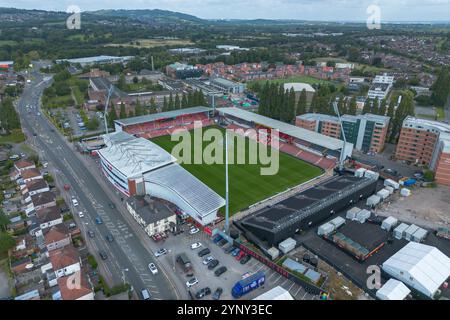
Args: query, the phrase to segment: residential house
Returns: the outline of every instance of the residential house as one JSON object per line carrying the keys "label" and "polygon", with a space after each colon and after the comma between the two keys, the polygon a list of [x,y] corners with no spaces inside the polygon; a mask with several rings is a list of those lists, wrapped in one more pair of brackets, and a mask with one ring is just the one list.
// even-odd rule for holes
{"label": "residential house", "polygon": [[57,278],[59,278],[70,275],[76,272],[81,270],[81,259],[77,249],[72,246],[66,246],[66,247],[49,252],[49,258],[54,272]]}
{"label": "residential house", "polygon": [[94,293],[93,286],[87,278],[80,270],[71,276],[66,276],[59,278],[57,282],[60,290],[60,300],[94,300]]}
{"label": "residential house", "polygon": [[32,169],[36,169],[35,163],[31,161],[27,160],[20,160],[14,163],[14,169],[21,173],[22,172],[26,170]]}
{"label": "residential house", "polygon": [[19,215],[12,218],[10,218],[10,222],[7,227],[9,229],[7,230],[14,231],[20,230],[24,228],[25,228],[25,222],[21,216]]}
{"label": "residential house", "polygon": [[42,231],[48,228],[49,228],[62,223],[63,221],[63,217],[58,206],[52,206],[52,207],[42,208],[44,209],[37,210],[36,214],[39,225]]}
{"label": "residential house", "polygon": [[14,300],[40,300],[40,295],[38,290],[36,288],[35,290],[29,291],[23,294],[16,297],[15,298]]}
{"label": "residential house", "polygon": [[19,274],[27,272],[33,266],[32,261],[30,257],[26,257],[18,260],[12,261],[11,260],[10,267],[11,271],[15,274]]}
{"label": "residential house", "polygon": [[71,244],[71,236],[69,231],[67,227],[63,224],[58,224],[48,229],[43,232],[44,234],[45,244],[49,252],[58,249],[62,248]]}
{"label": "residential house", "polygon": [[22,192],[23,195],[29,194],[27,195],[32,196],[36,194],[48,191],[50,191],[50,189],[47,183],[44,179],[35,179],[37,180],[32,180],[28,182],[21,186]]}
{"label": "residential house", "polygon": [[32,196],[31,197],[31,201],[33,205],[33,210],[37,211],[41,209],[56,206],[56,197],[54,193],[52,192],[44,192],[42,193],[36,194]]}

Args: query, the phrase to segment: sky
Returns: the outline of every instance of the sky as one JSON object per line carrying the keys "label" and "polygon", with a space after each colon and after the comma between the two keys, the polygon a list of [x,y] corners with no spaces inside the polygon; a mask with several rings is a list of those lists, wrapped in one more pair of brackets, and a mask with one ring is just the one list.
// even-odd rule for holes
{"label": "sky", "polygon": [[58,11],[65,11],[71,5],[76,5],[83,11],[89,11],[103,9],[162,9],[191,14],[204,19],[289,19],[331,21],[366,21],[370,15],[367,10],[370,5],[379,5],[381,21],[450,21],[450,0],[125,0],[4,0],[0,0],[0,7],[10,7],[28,9],[40,9]]}

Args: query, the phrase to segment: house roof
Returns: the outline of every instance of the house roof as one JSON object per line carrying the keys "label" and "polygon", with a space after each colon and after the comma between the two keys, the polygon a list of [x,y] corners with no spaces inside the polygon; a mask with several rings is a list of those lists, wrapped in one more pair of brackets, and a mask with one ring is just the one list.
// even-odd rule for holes
{"label": "house roof", "polygon": [[28,179],[37,177],[41,176],[41,174],[39,170],[35,168],[31,168],[33,169],[27,169],[23,171],[22,170],[21,177],[24,179]]}
{"label": "house roof", "polygon": [[26,160],[20,160],[16,162],[15,161],[14,165],[18,170],[29,167],[35,167],[35,164],[33,162]]}
{"label": "house roof", "polygon": [[51,206],[53,207],[42,208],[44,209],[37,210],[36,214],[38,219],[39,224],[56,220],[60,218],[61,218],[61,216],[60,209],[56,206]]}
{"label": "house roof", "polygon": [[46,204],[52,202],[56,200],[56,197],[54,193],[49,191],[45,192],[44,192],[36,194],[31,196],[31,199],[34,205],[37,206]]}
{"label": "house roof", "polygon": [[80,262],[80,257],[78,251],[72,246],[67,246],[65,247],[60,249],[54,250],[49,252],[49,257],[54,271],[59,270],[75,264]]}
{"label": "house roof", "polygon": [[47,182],[43,179],[36,179],[26,182],[26,186],[28,190],[28,192],[31,192],[43,189],[48,187],[48,186]]}
{"label": "house roof", "polygon": [[150,200],[148,196],[142,197],[144,196],[136,196],[127,199],[127,202],[137,213],[145,222],[147,225],[157,222],[175,215],[175,213],[169,209],[166,205],[158,201]]}
{"label": "house roof", "polygon": [[58,225],[51,227],[44,235],[46,245],[68,238],[70,233],[67,227],[63,224],[58,224]]}
{"label": "house roof", "polygon": [[[57,280],[61,295],[63,300],[76,300],[93,292],[92,287],[88,281],[86,275],[79,271],[69,276],[62,277]],[[78,278],[80,281],[75,283]]]}

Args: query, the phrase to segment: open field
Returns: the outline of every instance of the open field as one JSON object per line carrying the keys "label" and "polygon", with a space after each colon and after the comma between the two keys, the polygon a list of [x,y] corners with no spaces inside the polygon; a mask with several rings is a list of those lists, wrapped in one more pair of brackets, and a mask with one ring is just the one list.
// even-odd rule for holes
{"label": "open field", "polygon": [[4,136],[0,136],[0,144],[11,143],[19,143],[25,141],[25,135],[19,130],[14,130],[11,134]]}
{"label": "open field", "polygon": [[252,85],[256,83],[261,83],[259,84],[264,85],[267,81],[270,83],[276,83],[281,84],[295,82],[300,82],[310,84],[321,84],[330,83],[329,81],[315,78],[311,76],[303,75],[298,75],[300,76],[295,76],[287,78],[282,79],[268,80],[259,80],[248,82],[248,86],[251,87]]}
{"label": "open field", "polygon": [[177,39],[138,39],[127,43],[115,44],[108,44],[105,46],[116,47],[123,46],[123,47],[146,48],[152,48],[162,46],[180,46],[193,45],[194,43],[189,40]]}
{"label": "open field", "polygon": [[[230,216],[251,205],[297,185],[301,184],[314,178],[322,173],[321,169],[284,153],[279,153],[279,170],[277,174],[272,176],[264,176],[260,175],[260,168],[269,166],[259,164],[251,165],[248,160],[249,140],[245,138],[246,142],[245,146],[246,164],[234,164],[229,166],[230,200]],[[203,182],[220,195],[225,198],[225,164],[182,164],[183,167]],[[178,142],[171,141],[171,136],[165,136],[152,139],[153,142],[170,152]],[[213,141],[223,147],[223,141]],[[204,141],[203,146],[203,151],[209,143]],[[192,147],[191,155],[194,153],[194,148]],[[235,151],[237,150],[237,146],[235,146]]]}

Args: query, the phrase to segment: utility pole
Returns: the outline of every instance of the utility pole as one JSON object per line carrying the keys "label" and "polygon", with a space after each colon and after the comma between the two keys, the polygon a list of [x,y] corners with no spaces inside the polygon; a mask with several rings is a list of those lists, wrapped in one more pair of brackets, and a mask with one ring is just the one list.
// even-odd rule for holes
{"label": "utility pole", "polygon": [[226,213],[225,232],[228,236],[229,234],[229,185],[228,166],[228,133],[226,129],[225,131],[225,160],[226,188]]}

